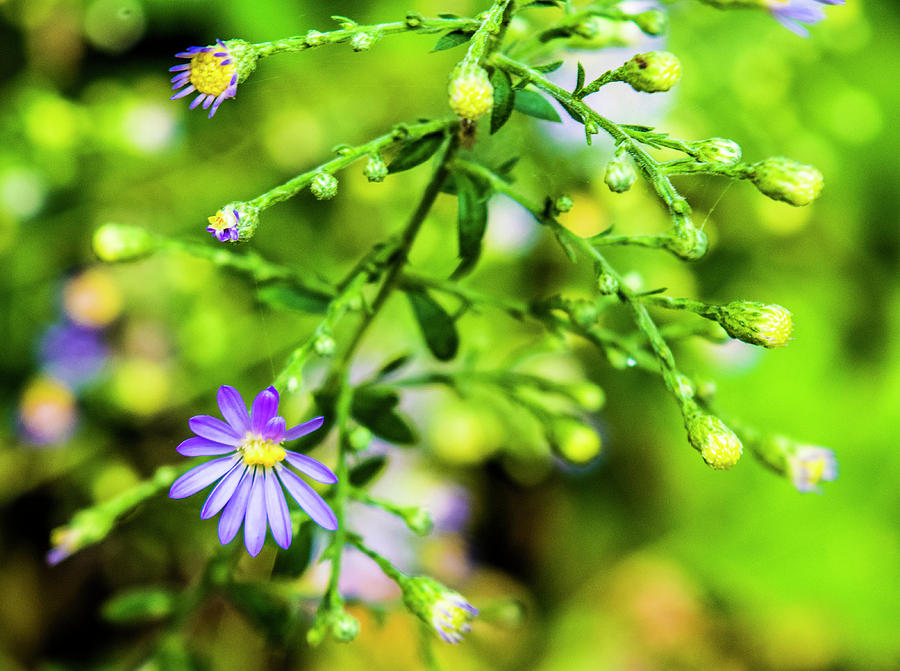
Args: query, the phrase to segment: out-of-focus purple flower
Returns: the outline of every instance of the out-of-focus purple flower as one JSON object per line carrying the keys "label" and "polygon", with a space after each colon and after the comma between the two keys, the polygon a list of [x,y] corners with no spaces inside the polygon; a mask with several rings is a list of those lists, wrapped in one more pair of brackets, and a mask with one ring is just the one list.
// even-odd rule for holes
{"label": "out-of-focus purple flower", "polygon": [[100,372],[108,356],[108,348],[103,339],[101,331],[84,327],[67,322],[61,322],[50,327],[42,339],[40,346],[40,357],[44,368],[50,375],[76,389],[94,380]]}
{"label": "out-of-focus purple flower", "polygon": [[239,231],[240,215],[237,209],[228,207],[219,210],[215,216],[208,217],[209,226],[205,229],[220,241],[224,242],[229,241],[236,242],[239,238]]}
{"label": "out-of-focus purple flower", "polygon": [[808,31],[803,24],[812,24],[817,23],[825,19],[825,13],[820,4],[839,5],[845,4],[845,0],[767,0],[769,9],[772,14],[784,27],[798,35],[804,37],[809,35]]}
{"label": "out-of-focus purple flower", "polygon": [[241,394],[233,387],[224,384],[218,389],[217,401],[225,422],[209,415],[195,416],[189,420],[190,429],[197,435],[182,442],[176,449],[183,456],[214,456],[219,457],[190,470],[174,482],[169,493],[170,498],[186,498],[217,482],[202,508],[201,519],[208,519],[224,509],[218,524],[219,541],[224,545],[232,541],[243,523],[245,546],[252,557],[261,551],[269,526],[276,543],[283,548],[289,547],[292,540],[292,525],[283,489],[287,490],[312,520],[327,530],[337,530],[338,520],[324,500],[292,470],[284,466],[283,461],[318,482],[333,484],[338,480],[331,470],[315,459],[283,448],[280,443],[299,438],[319,428],[324,417],[318,417],[287,430],[284,418],[277,415],[279,399],[277,390],[271,386],[256,395],[249,413]]}
{"label": "out-of-focus purple flower", "polygon": [[177,53],[175,57],[190,59],[189,63],[171,67],[169,71],[177,74],[171,79],[173,90],[181,89],[170,98],[178,99],[197,91],[199,95],[191,102],[190,109],[193,109],[202,103],[204,109],[210,109],[209,118],[213,116],[224,99],[235,97],[239,76],[237,63],[226,45],[221,40],[217,40],[215,45],[203,47],[189,47],[186,51]]}
{"label": "out-of-focus purple flower", "polygon": [[833,452],[825,447],[806,445],[800,445],[787,455],[787,465],[788,475],[795,488],[801,492],[822,491],[817,485],[823,481],[834,481],[838,476],[837,461]]}
{"label": "out-of-focus purple flower", "polygon": [[52,377],[39,377],[29,383],[23,392],[19,407],[19,423],[22,435],[29,442],[36,445],[52,445],[61,443],[67,439],[74,429],[77,419],[77,413],[74,394],[65,383]]}

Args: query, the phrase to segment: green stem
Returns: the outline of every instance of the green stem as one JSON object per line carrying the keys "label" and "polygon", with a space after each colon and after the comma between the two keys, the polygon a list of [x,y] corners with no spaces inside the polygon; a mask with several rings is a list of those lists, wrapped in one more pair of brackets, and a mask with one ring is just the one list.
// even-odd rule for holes
{"label": "green stem", "polygon": [[480,65],[496,38],[500,38],[505,27],[508,22],[508,17],[504,17],[511,0],[494,0],[492,6],[483,16],[481,24],[472,37],[466,55],[462,61],[462,65]]}
{"label": "green stem", "polygon": [[481,24],[477,18],[427,18],[415,13],[410,13],[405,21],[391,22],[378,24],[360,25],[322,33],[312,31],[306,35],[286,38],[268,42],[258,43],[251,45],[259,58],[281,53],[295,53],[319,46],[351,42],[356,34],[373,34],[379,36],[412,32],[423,34],[432,34],[445,31],[460,30],[474,30]]}

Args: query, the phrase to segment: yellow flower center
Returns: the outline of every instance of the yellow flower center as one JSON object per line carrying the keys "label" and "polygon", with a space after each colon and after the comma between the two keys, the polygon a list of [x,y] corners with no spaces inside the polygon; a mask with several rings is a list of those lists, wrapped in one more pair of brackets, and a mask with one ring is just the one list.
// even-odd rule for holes
{"label": "yellow flower center", "polygon": [[192,57],[190,64],[190,81],[200,93],[216,96],[224,92],[229,85],[236,70],[236,62],[226,65],[222,65],[224,58],[215,56],[216,51],[199,52]]}
{"label": "yellow flower center", "polygon": [[821,480],[824,474],[825,466],[825,459],[820,457],[812,460],[806,460],[803,465],[803,468],[811,484],[816,484]]}
{"label": "yellow flower center", "polygon": [[270,440],[264,439],[248,431],[240,446],[240,449],[244,463],[249,466],[256,465],[262,465],[268,467],[272,467],[276,463],[284,460],[286,455],[285,450],[279,445]]}
{"label": "yellow flower center", "polygon": [[217,231],[222,231],[233,227],[235,224],[230,217],[226,217],[223,211],[219,210],[215,216],[208,217],[208,220],[210,227]]}

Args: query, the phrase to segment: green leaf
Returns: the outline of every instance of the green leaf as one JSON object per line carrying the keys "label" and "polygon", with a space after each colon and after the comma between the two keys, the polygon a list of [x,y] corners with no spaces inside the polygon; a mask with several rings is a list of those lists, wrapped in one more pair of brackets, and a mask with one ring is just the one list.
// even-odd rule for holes
{"label": "green leaf", "polygon": [[532,66],[532,69],[544,73],[551,73],[557,70],[564,64],[564,60],[558,60],[553,62],[541,65]]}
{"label": "green leaf", "polygon": [[280,281],[258,288],[257,295],[259,300],[276,309],[293,310],[314,314],[324,314],[331,297],[323,293],[308,289],[288,281]]}
{"label": "green leaf", "polygon": [[391,360],[380,368],[375,376],[376,380],[382,378],[394,372],[407,364],[411,360],[412,356],[409,354],[403,354]]}
{"label": "green leaf", "polygon": [[399,401],[399,397],[394,391],[369,387],[363,387],[355,391],[351,407],[351,414],[355,420],[370,430],[377,436],[387,441],[398,445],[411,444],[417,441],[414,430],[404,416],[394,410]]}
{"label": "green leaf", "polygon": [[514,102],[514,109],[522,113],[540,119],[560,123],[561,119],[558,113],[548,100],[543,95],[531,90],[523,89],[515,93]]}
{"label": "green leaf", "polygon": [[469,31],[458,29],[441,36],[432,49],[432,53],[453,48],[469,41],[474,33]]}
{"label": "green leaf", "polygon": [[[461,262],[450,278],[455,280],[461,278],[473,269],[479,258],[487,223],[487,205],[485,196],[467,175],[460,173],[455,173],[454,178],[457,185],[458,209],[458,249]],[[434,348],[429,341],[429,346],[439,359],[443,359]],[[448,358],[452,358],[459,341],[454,344],[453,352]],[[455,327],[450,321],[455,335]]]}
{"label": "green leaf", "polygon": [[288,549],[278,550],[272,571],[273,575],[291,578],[296,578],[303,574],[310,562],[312,554],[312,534],[313,524],[309,522],[301,522],[298,531],[294,536]]}
{"label": "green leaf", "polygon": [[117,594],[105,603],[102,609],[103,617],[109,621],[117,623],[137,623],[153,621],[164,619],[172,612],[175,601],[175,596],[170,590],[161,588],[138,588],[124,591]]}
{"label": "green leaf", "polygon": [[557,0],[534,0],[526,5],[522,8],[533,7],[558,7],[561,3]]}
{"label": "green leaf", "polygon": [[571,105],[563,101],[558,101],[566,112],[568,113],[570,117],[580,123],[584,123],[584,119],[580,112]]}
{"label": "green leaf", "polygon": [[512,171],[520,160],[520,156],[515,156],[502,163],[495,171],[496,174],[508,182],[512,181],[511,176]]}
{"label": "green leaf", "polygon": [[577,78],[575,90],[576,92],[580,91],[583,87],[585,82],[585,71],[583,66],[580,60],[577,64]]}
{"label": "green leaf", "polygon": [[393,158],[388,167],[388,173],[395,173],[410,169],[422,163],[431,157],[439,148],[444,140],[444,135],[441,131],[405,143]]}
{"label": "green leaf", "polygon": [[356,487],[364,487],[376,478],[383,471],[387,464],[387,457],[384,455],[377,455],[364,459],[350,470],[348,477],[350,484]]}
{"label": "green leaf", "polygon": [[511,115],[513,108],[514,93],[512,89],[511,79],[508,74],[500,68],[495,68],[490,78],[493,89],[494,102],[491,113],[491,124],[490,133],[494,134],[504,125]]}
{"label": "green leaf", "polygon": [[407,295],[428,347],[436,358],[443,361],[450,360],[456,355],[459,344],[459,338],[454,321],[444,308],[424,291],[408,290]]}

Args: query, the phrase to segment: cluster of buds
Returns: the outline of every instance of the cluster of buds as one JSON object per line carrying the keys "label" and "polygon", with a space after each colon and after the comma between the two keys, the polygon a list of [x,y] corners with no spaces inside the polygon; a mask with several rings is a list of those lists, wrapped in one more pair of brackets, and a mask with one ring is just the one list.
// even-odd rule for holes
{"label": "cluster of buds", "polygon": [[784,157],[775,157],[758,162],[751,167],[750,178],[759,191],[771,198],[785,202],[795,206],[802,206],[810,203],[818,197],[823,187],[823,177],[821,172],[813,166],[800,163]]}
{"label": "cluster of buds", "polygon": [[717,321],[730,336],[750,344],[771,348],[786,346],[791,338],[793,323],[791,312],[782,306],[749,301],[734,301],[722,306],[717,306],[708,317]]}

